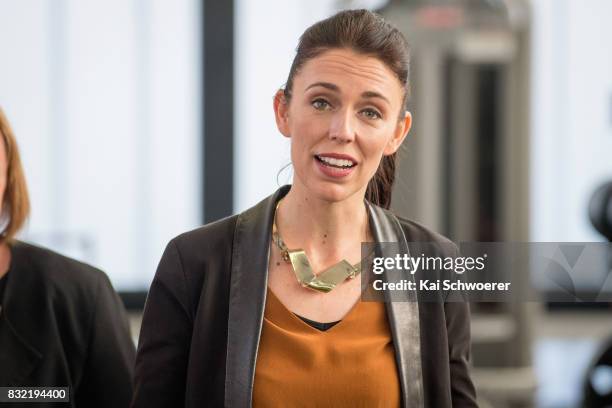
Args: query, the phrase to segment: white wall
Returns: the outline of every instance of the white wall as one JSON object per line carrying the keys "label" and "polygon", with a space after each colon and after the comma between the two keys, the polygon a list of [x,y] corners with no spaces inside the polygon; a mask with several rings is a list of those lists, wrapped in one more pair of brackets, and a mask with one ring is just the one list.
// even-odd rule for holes
{"label": "white wall", "polygon": [[587,209],[590,196],[599,184],[612,180],[612,50],[609,43],[612,38],[612,2],[605,0],[534,0],[533,37],[533,55],[532,168],[532,241],[602,241],[603,237],[596,232],[589,222]]}
{"label": "white wall", "polygon": [[166,242],[177,234],[200,224],[200,206],[200,39],[199,2],[195,0],[168,1],[158,0],[102,0],[84,2],[77,0],[0,0],[0,103],[11,121],[19,143],[31,194],[32,214],[30,222],[22,237],[91,263],[106,271],[118,289],[146,289],[149,284]]}

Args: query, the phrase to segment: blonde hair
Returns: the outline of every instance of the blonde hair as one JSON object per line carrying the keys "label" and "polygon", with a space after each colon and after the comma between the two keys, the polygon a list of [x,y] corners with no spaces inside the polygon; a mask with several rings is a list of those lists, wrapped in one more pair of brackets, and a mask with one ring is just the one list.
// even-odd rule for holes
{"label": "blonde hair", "polygon": [[6,152],[7,165],[6,170],[6,184],[2,204],[1,218],[3,222],[2,229],[0,232],[0,243],[8,242],[12,241],[15,235],[21,228],[25,222],[30,212],[30,205],[26,182],[23,170],[16,140],[9,123],[1,107],[0,110],[0,134],[2,138]]}

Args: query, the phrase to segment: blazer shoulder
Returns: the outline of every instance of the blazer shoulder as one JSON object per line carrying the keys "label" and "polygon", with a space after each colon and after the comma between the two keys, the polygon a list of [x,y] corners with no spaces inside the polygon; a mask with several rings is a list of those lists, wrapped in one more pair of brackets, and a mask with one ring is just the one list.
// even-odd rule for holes
{"label": "blazer shoulder", "polygon": [[81,307],[88,307],[94,304],[99,294],[114,291],[113,287],[107,275],[101,270],[93,266],[66,256],[47,248],[20,241],[16,241],[11,244],[12,257],[10,273],[15,273],[16,282],[15,289],[21,293],[29,291],[51,299],[62,300],[58,304],[72,304]]}
{"label": "blazer shoulder", "polygon": [[189,231],[182,233],[170,240],[166,249],[165,254],[176,253],[178,261],[185,272],[183,273],[200,275],[203,270],[208,269],[208,267],[231,256],[231,251],[233,243],[234,232],[239,214],[235,214],[215,221]]}
{"label": "blazer shoulder", "polygon": [[401,216],[395,215],[401,226],[408,242],[429,242],[437,244],[447,252],[457,252],[457,245],[449,238],[439,233],[434,231],[420,223]]}
{"label": "blazer shoulder", "polygon": [[105,273],[101,270],[89,264],[77,260],[61,254],[50,249],[21,241],[16,241],[11,246],[13,258],[11,263],[18,263],[14,266],[18,269],[28,269],[28,273],[33,273],[37,275],[45,281],[57,282],[59,283],[78,282],[84,285],[97,285],[101,278],[108,279]]}
{"label": "blazer shoulder", "polygon": [[237,220],[239,214],[231,215],[186,232],[180,234],[173,238],[169,243],[175,245],[181,253],[186,252],[188,253],[192,251],[201,252],[208,249],[213,250],[232,242]]}

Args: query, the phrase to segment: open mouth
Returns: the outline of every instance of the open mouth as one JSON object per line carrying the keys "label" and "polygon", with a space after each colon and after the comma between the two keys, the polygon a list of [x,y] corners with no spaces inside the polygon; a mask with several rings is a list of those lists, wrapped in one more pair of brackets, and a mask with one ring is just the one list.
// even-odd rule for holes
{"label": "open mouth", "polygon": [[316,160],[323,164],[327,166],[336,168],[345,169],[355,167],[356,163],[350,160],[344,159],[339,159],[325,156],[315,155]]}

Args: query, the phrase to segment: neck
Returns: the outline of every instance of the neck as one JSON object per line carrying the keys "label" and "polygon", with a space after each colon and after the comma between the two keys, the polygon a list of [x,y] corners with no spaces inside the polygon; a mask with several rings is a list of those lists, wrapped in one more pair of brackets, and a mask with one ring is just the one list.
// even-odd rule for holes
{"label": "neck", "polygon": [[315,197],[300,185],[294,183],[289,191],[280,204],[276,216],[276,220],[279,232],[285,243],[291,249],[300,248],[304,249],[309,257],[325,262],[334,259],[340,260],[346,258],[359,259],[361,242],[371,241],[367,209],[364,202],[365,191],[360,191],[342,201],[329,201]]}
{"label": "neck", "polygon": [[0,243],[0,278],[1,278],[8,272],[10,264],[11,257],[11,253],[7,243],[3,241],[3,242]]}

